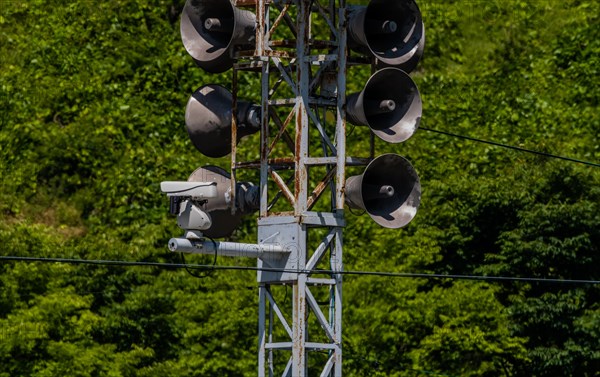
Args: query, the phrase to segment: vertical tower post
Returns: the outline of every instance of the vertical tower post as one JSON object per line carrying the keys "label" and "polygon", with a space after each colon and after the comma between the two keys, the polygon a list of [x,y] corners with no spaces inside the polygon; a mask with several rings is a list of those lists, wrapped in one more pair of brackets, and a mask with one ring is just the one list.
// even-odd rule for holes
{"label": "vertical tower post", "polygon": [[[302,0],[293,3],[258,0],[256,7],[258,24],[255,57],[262,65],[262,114],[260,176],[261,203],[258,224],[259,242],[279,243],[292,250],[288,258],[275,260],[259,259],[259,267],[281,269],[285,271],[262,271],[258,272],[259,290],[259,376],[304,376],[309,375],[342,376],[342,281],[340,273],[343,269],[342,254],[344,217],[345,149],[345,85],[346,49],[345,0],[331,0],[325,5],[318,1]],[[327,29],[326,39],[313,34],[313,20],[319,17]],[[277,29],[283,23],[287,24],[296,40],[277,39]],[[291,305],[276,298],[276,290],[286,290],[291,287]],[[287,201],[287,211],[274,211],[273,206],[282,195]],[[286,145],[291,157],[274,157],[278,144]],[[292,96],[278,95],[283,85]],[[324,291],[328,298],[325,302],[316,298]],[[328,202],[323,194],[328,189],[332,190]],[[318,269],[334,271],[327,275],[319,274]],[[324,202],[318,210],[313,210],[320,199]],[[316,95],[319,89],[324,95]]]}

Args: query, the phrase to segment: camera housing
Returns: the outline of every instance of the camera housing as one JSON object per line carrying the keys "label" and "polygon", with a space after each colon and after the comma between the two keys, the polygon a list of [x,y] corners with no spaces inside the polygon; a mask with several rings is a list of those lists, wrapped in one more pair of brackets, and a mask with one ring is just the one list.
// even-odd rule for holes
{"label": "camera housing", "polygon": [[204,230],[210,229],[212,222],[211,216],[201,208],[210,199],[217,198],[217,186],[216,182],[200,182],[178,181],[166,181],[161,183],[161,191],[167,194],[170,200],[170,213],[177,216],[177,223],[180,228],[186,231],[186,238],[201,238]]}

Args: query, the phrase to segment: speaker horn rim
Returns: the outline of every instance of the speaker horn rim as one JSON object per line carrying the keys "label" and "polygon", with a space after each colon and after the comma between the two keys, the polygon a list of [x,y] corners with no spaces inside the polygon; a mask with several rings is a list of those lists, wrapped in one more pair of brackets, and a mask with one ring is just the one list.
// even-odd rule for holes
{"label": "speaker horn rim", "polygon": [[[361,175],[354,176],[347,178],[347,184],[357,185],[358,190],[352,193],[354,197],[347,196],[348,206],[361,208],[378,224],[386,228],[395,229],[403,227],[410,223],[416,215],[420,204],[421,190],[420,180],[416,171],[410,162],[405,158],[396,154],[389,153],[377,157],[369,163]],[[389,208],[390,202],[384,202],[378,199],[373,200],[370,202],[365,202],[364,198],[365,188],[366,184],[389,184],[393,186],[395,190],[394,198],[395,208]],[[398,181],[407,177],[412,180],[407,186],[411,190],[398,190]],[[402,176],[394,176],[393,171],[389,170],[389,166],[405,168]],[[379,178],[383,178],[384,182],[373,182],[368,179],[377,174]],[[380,208],[374,208],[374,205],[382,204],[386,205]],[[355,179],[359,179],[359,182],[351,182]],[[402,200],[401,196],[406,196],[406,199]]]}
{"label": "speaker horn rim", "polygon": [[[192,0],[186,0],[180,19],[180,33],[183,44],[187,52],[194,60],[196,64],[204,70],[210,73],[221,73],[231,69],[235,60],[231,55],[231,50],[237,45],[252,45],[251,40],[255,38],[256,22],[256,16],[250,11],[239,9],[229,0],[210,0],[209,3],[217,3],[227,9],[231,14],[233,18],[233,23],[231,32],[227,34],[227,43],[222,42],[211,44],[210,40],[215,40],[214,33],[203,30],[204,25],[196,25],[190,15],[193,9],[203,10],[210,5],[205,4],[206,0],[196,5],[192,4]],[[199,22],[202,24],[202,18]]]}
{"label": "speaker horn rim", "polygon": [[[348,96],[347,103],[347,118],[350,123],[369,127],[376,136],[389,143],[400,143],[406,141],[415,134],[419,127],[422,114],[422,102],[420,93],[416,84],[406,72],[394,67],[386,67],[376,72],[369,78],[362,91]],[[380,115],[367,115],[366,110],[368,95],[373,92],[381,94],[380,85],[395,98],[386,98],[398,100],[396,102],[404,104],[404,106],[398,106],[386,120]],[[378,121],[383,122],[383,126],[376,125]],[[402,101],[398,99],[408,99],[409,103]],[[393,91],[389,84],[394,82]],[[396,83],[401,86],[398,91]],[[406,89],[409,93],[401,90]]]}

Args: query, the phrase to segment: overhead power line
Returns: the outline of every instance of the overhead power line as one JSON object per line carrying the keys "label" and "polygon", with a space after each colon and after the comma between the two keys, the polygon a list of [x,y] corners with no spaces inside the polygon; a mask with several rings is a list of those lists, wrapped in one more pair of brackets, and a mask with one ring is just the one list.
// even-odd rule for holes
{"label": "overhead power line", "polygon": [[600,167],[600,163],[598,163],[582,160],[572,158],[533,150],[492,141],[480,139],[472,137],[439,130],[424,127],[420,127],[420,129],[431,132],[476,142],[483,143],[504,148],[520,151],[522,152],[534,154],[550,158],[552,158],[583,164],[590,166],[596,167]]}
{"label": "overhead power line", "polygon": [[253,271],[295,273],[338,274],[352,276],[372,276],[394,278],[414,278],[437,279],[466,280],[492,281],[499,282],[529,282],[555,284],[587,284],[596,285],[600,284],[600,280],[545,278],[521,277],[493,276],[448,274],[418,273],[385,272],[375,271],[346,271],[338,272],[331,270],[300,270],[288,269],[266,268],[247,266],[231,266],[191,264],[156,262],[125,261],[115,260],[100,260],[57,258],[27,257],[13,256],[0,256],[0,260],[9,261],[56,263],[81,264],[111,266],[132,267],[136,266],[161,268],[170,269],[182,269],[191,268],[204,270],[241,271]]}

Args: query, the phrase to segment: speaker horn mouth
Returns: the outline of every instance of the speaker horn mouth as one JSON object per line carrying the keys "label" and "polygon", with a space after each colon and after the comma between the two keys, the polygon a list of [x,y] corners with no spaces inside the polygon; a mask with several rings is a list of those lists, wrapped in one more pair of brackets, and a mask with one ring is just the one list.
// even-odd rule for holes
{"label": "speaker horn mouth", "polygon": [[[187,104],[185,117],[186,129],[193,144],[201,153],[207,156],[216,158],[228,155],[231,151],[232,108],[233,100],[231,92],[224,87],[216,84],[207,84],[197,89],[190,98]],[[237,137],[236,144],[241,138],[260,131],[260,107],[249,102],[243,101],[237,101]]]}
{"label": "speaker horn mouth", "polygon": [[370,53],[385,66],[391,66],[399,68],[407,72],[414,70],[423,53],[425,40],[425,31],[420,10],[414,0],[373,0],[366,6],[359,6],[350,14],[349,33],[349,45],[352,49],[362,53]]}
{"label": "speaker horn mouth", "polygon": [[359,208],[365,210],[374,221],[385,228],[399,228],[407,225],[415,217],[420,203],[421,189],[419,177],[409,161],[397,154],[385,154],[374,159],[367,167],[362,175],[348,178],[346,186],[346,199],[348,205],[353,208]]}
{"label": "speaker horn mouth", "polygon": [[347,107],[347,120],[354,124],[370,127],[374,134],[386,142],[395,143],[404,142],[415,133],[419,126],[422,113],[422,103],[417,86],[407,73],[397,68],[388,67],[378,71],[370,77],[362,92],[348,96]]}
{"label": "speaker horn mouth", "polygon": [[386,64],[398,67],[410,72],[415,67],[408,67],[413,59],[420,60],[420,55],[415,57],[421,47],[420,44],[424,43],[424,29],[420,11],[416,3],[411,0],[407,1],[397,0],[388,1],[384,0],[373,0],[367,7],[365,18],[365,30],[369,30],[368,26],[369,20],[384,20],[389,24],[393,24],[397,25],[394,31],[390,32],[383,36],[376,34],[366,33],[366,38],[371,52],[381,61]]}
{"label": "speaker horn mouth", "polygon": [[255,38],[256,18],[252,12],[239,9],[232,4],[230,0],[187,0],[182,12],[180,28],[182,41],[187,51],[201,68],[211,73],[219,73],[227,71],[233,66],[232,50],[237,47],[252,46]]}

